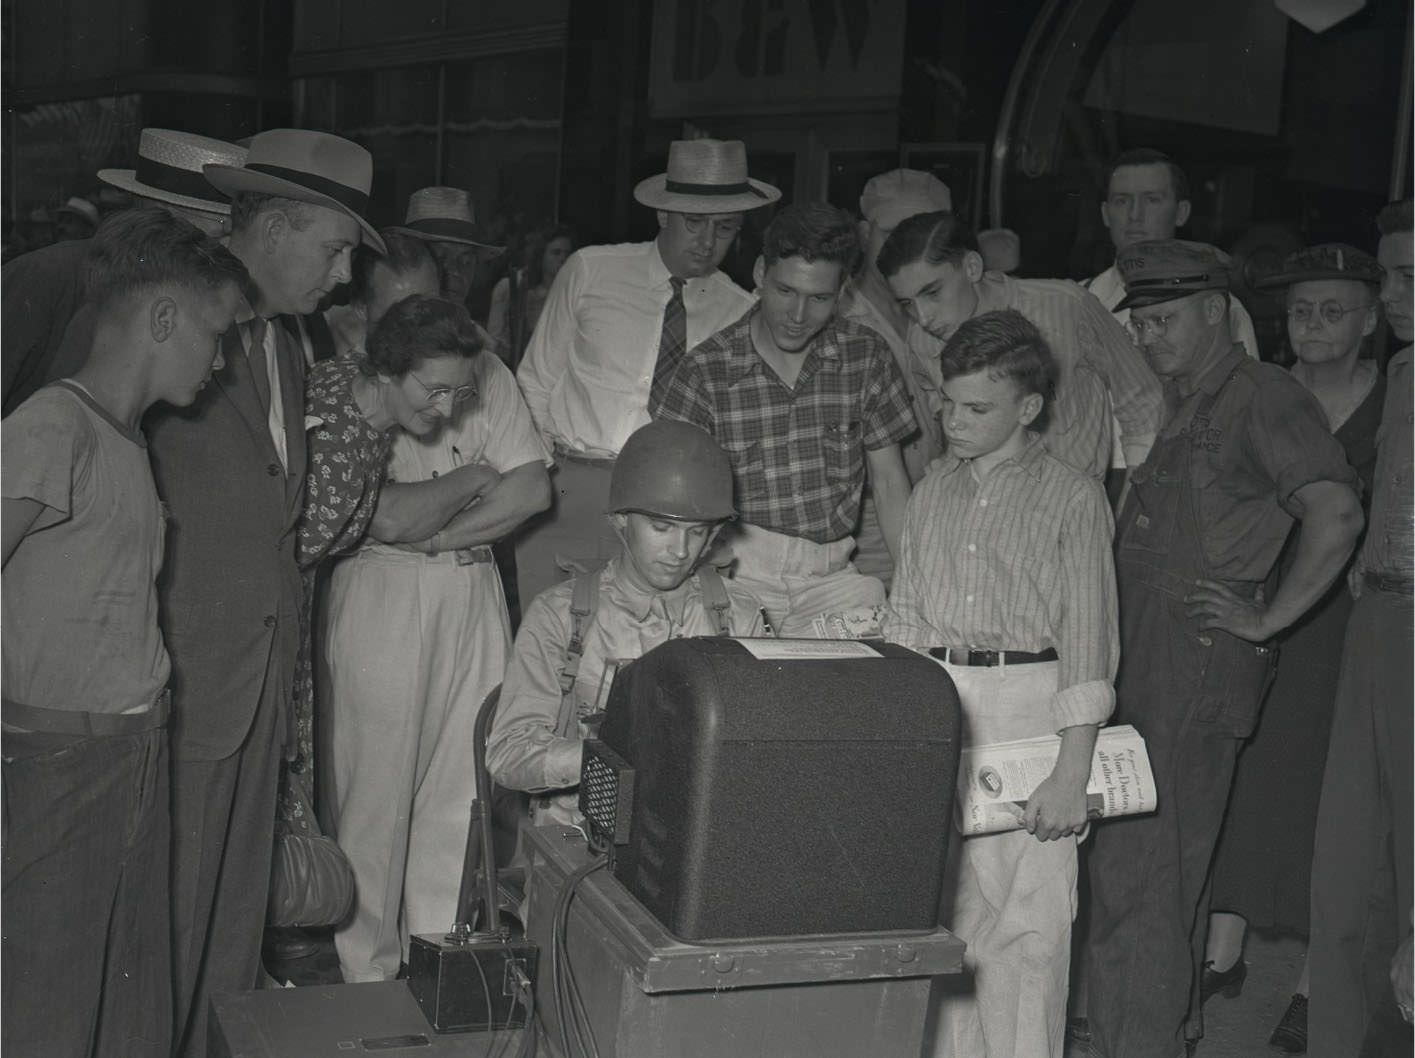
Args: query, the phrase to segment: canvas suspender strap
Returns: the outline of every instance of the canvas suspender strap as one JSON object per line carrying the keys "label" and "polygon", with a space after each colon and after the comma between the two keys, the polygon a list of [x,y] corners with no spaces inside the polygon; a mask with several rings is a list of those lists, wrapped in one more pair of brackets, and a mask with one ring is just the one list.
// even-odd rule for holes
{"label": "canvas suspender strap", "polygon": [[703,595],[703,603],[709,617],[713,622],[719,636],[732,636],[730,612],[731,606],[721,575],[716,569],[708,565],[703,565],[697,572]]}
{"label": "canvas suspender strap", "polygon": [[572,691],[583,653],[585,637],[597,609],[600,569],[585,573],[577,573],[574,579],[571,602],[571,632],[560,674],[560,684],[563,696],[568,696]]}

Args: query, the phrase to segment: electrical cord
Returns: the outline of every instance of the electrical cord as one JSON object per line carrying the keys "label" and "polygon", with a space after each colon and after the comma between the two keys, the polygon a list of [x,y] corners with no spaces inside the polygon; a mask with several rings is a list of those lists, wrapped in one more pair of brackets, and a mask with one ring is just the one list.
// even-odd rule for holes
{"label": "electrical cord", "polygon": [[[556,1018],[564,1058],[599,1058],[599,1053],[580,990],[570,963],[567,942],[569,910],[576,888],[590,874],[606,865],[606,859],[600,856],[578,868],[569,876],[557,897],[552,914],[551,972]],[[571,1050],[571,1031],[575,1037],[576,1049]]]}

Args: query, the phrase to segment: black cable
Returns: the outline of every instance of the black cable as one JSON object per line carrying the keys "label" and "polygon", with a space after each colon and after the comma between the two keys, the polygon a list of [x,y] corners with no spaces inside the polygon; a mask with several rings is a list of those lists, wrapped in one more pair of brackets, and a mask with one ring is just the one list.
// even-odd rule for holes
{"label": "black cable", "polygon": [[[599,1053],[580,990],[570,965],[567,941],[569,909],[575,890],[585,877],[606,865],[604,857],[598,857],[573,871],[557,896],[552,915],[551,975],[554,991],[557,1020],[564,1058],[576,1058],[577,1051],[581,1058],[599,1058]],[[572,1050],[570,1044],[571,1029],[575,1037],[578,1051]]]}
{"label": "black cable", "polygon": [[471,952],[472,960],[481,981],[486,1007],[486,1030],[489,1035],[494,1029],[494,1023],[492,1013],[492,999],[488,981],[483,968],[476,952]]}

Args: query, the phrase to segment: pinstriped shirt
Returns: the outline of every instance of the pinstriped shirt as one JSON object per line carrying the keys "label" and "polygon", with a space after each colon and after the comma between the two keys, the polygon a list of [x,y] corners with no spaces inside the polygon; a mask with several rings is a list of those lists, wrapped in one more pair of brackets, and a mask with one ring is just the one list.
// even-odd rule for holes
{"label": "pinstriped shirt", "polygon": [[906,509],[900,554],[884,631],[889,640],[920,650],[935,646],[1039,652],[1053,647],[1059,655],[1058,689],[1051,704],[1056,728],[1104,722],[1114,707],[1113,683],[1119,652],[1116,590],[1111,547],[1114,524],[1100,484],[1053,457],[1042,442],[1033,440],[1019,456],[1001,463],[979,481],[970,462],[945,455],[915,488]]}
{"label": "pinstriped shirt", "polygon": [[788,386],[756,351],[750,330],[755,309],[684,356],[669,381],[659,407],[650,409],[654,417],[692,423],[712,434],[733,460],[736,505],[743,521],[773,531],[826,544],[852,534],[858,521],[866,472],[865,452],[893,445],[918,432],[908,391],[886,343],[873,329],[836,316],[813,338],[794,386]]}
{"label": "pinstriped shirt", "polygon": [[1046,435],[1047,448],[1060,460],[1100,480],[1112,462],[1111,412],[1119,426],[1126,466],[1138,467],[1144,460],[1166,415],[1161,385],[1119,323],[1096,297],[1071,281],[1020,279],[988,271],[975,286],[979,298],[974,316],[1008,307],[1019,311],[1043,333],[1059,367],[1059,382]]}

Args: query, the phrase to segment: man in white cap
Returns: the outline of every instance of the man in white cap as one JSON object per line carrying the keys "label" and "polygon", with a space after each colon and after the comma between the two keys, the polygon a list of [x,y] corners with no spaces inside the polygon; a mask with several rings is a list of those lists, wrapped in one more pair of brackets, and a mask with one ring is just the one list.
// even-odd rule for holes
{"label": "man in white cap", "polygon": [[[6,264],[0,274],[4,342],[0,349],[0,365],[3,375],[3,413],[7,415],[41,385],[79,370],[88,353],[92,335],[91,313],[82,314],[82,322],[70,327],[84,300],[83,275],[89,241],[69,239],[23,255]],[[174,130],[148,128],[141,131],[136,169],[100,169],[99,179],[134,196],[136,205],[156,204],[214,236],[225,235],[229,219],[230,203],[205,181],[201,167],[207,163],[241,164],[245,157],[244,149],[220,140]]]}
{"label": "man in white cap", "polygon": [[216,189],[232,197],[231,250],[251,274],[253,319],[228,331],[221,341],[226,365],[200,401],[185,414],[156,414],[147,420],[155,479],[170,511],[167,559],[160,588],[166,638],[173,669],[172,868],[176,1054],[196,1058],[206,1054],[208,1003],[213,992],[249,990],[257,984],[272,851],[279,767],[287,748],[293,749],[291,702],[300,632],[302,589],[293,544],[304,493],[305,451],[302,356],[281,317],[312,312],[323,297],[350,277],[350,254],[364,240],[382,251],[382,240],[363,216],[372,180],[372,157],[361,146],[327,133],[281,128],[254,136],[244,166],[207,165],[204,172]]}
{"label": "man in white cap", "polygon": [[[912,322],[900,308],[877,266],[878,253],[897,223],[916,214],[952,209],[950,189],[931,173],[910,169],[896,169],[877,175],[867,182],[861,195],[859,233],[863,259],[843,294],[838,315],[874,329],[885,339],[908,389],[918,430],[900,446],[911,483],[921,479],[930,461],[943,452],[943,438],[939,420],[939,356],[943,343]],[[877,576],[888,589],[892,579],[893,561],[881,530],[871,488],[867,484],[857,534],[856,568],[863,574]]]}
{"label": "man in white cap", "polygon": [[754,300],[717,269],[742,226],[744,212],[778,201],[780,190],[749,177],[744,143],[701,139],[672,142],[666,171],[637,184],[635,199],[656,211],[660,232],[653,242],[582,248],[570,256],[554,281],[517,376],[536,424],[556,453],[555,506],[517,540],[517,560],[522,611],[535,595],[563,578],[562,560],[599,566],[618,553],[619,543],[604,520],[612,463],[629,434],[649,421],[649,391],[659,389],[685,352],[746,314]]}

